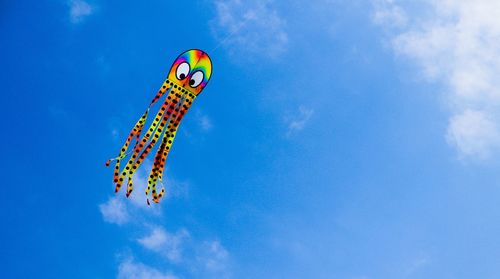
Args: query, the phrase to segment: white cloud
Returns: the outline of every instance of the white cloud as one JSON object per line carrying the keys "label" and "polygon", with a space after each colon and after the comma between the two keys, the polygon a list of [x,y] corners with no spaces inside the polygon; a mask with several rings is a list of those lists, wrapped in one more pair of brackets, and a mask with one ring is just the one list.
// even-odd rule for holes
{"label": "white cloud", "polygon": [[403,9],[396,5],[394,5],[394,0],[380,0],[375,2],[375,11],[373,17],[373,19],[377,24],[381,24],[392,27],[401,27],[405,26],[408,20],[406,14]]}
{"label": "white cloud", "polygon": [[289,136],[304,129],[304,128],[306,124],[314,113],[314,110],[301,106],[300,106],[296,115],[292,117],[287,117],[286,122],[288,122],[288,127],[287,134],[285,135]]}
{"label": "white cloud", "polygon": [[483,159],[489,157],[489,150],[497,148],[500,143],[500,133],[497,125],[487,113],[481,111],[467,110],[461,114],[453,116],[450,121],[447,134],[447,140],[451,145],[455,146],[461,151],[464,156],[472,156]]}
{"label": "white cloud", "polygon": [[129,222],[130,217],[126,206],[120,198],[116,197],[111,197],[107,202],[99,205],[100,211],[105,221],[111,223],[121,225]]}
{"label": "white cloud", "polygon": [[77,23],[81,22],[84,18],[90,15],[94,12],[94,7],[93,7],[88,3],[82,0],[71,0],[70,2],[69,0],[70,12],[70,19],[72,23]]}
{"label": "white cloud", "polygon": [[198,258],[199,260],[207,271],[215,273],[227,273],[227,269],[229,254],[225,248],[221,245],[219,241],[216,240],[212,241],[205,241],[202,245],[199,254]]}
{"label": "white cloud", "polygon": [[163,257],[172,264],[176,264],[179,266],[189,267],[190,272],[197,278],[226,278],[230,275],[229,262],[229,253],[218,240],[205,240],[201,241],[192,238],[188,230],[181,229],[174,233],[169,232],[162,227],[157,226],[153,228],[149,234],[137,240],[143,247],[158,254]]}
{"label": "white cloud", "polygon": [[170,262],[180,262],[182,259],[182,253],[183,245],[184,241],[190,237],[188,230],[182,229],[174,233],[170,233],[160,227],[158,227],[153,229],[149,235],[142,238],[138,239],[138,242],[146,248],[155,252],[159,253],[167,258]]}
{"label": "white cloud", "polygon": [[[447,135],[448,142],[457,148],[460,156],[471,158],[484,158],[499,150],[500,142],[496,123],[500,122],[500,117],[496,112],[500,107],[500,54],[500,22],[498,18],[500,11],[500,1],[490,0],[465,1],[461,0],[429,1],[423,2],[424,8],[428,8],[424,15],[414,14],[410,15],[409,11],[418,10],[414,7],[406,9],[408,24],[393,35],[392,42],[396,53],[413,60],[422,70],[423,75],[430,80],[444,84],[447,89],[446,98],[452,113]],[[395,10],[400,10],[404,8],[404,4],[397,4],[392,1],[385,1],[384,9]],[[479,124],[471,131],[464,131],[475,124]],[[378,9],[375,14],[384,13]]]}
{"label": "white cloud", "polygon": [[275,57],[285,52],[288,44],[288,36],[285,30],[286,22],[273,7],[273,2],[269,0],[261,1],[253,0],[249,1],[233,0],[217,0],[215,4],[217,15],[213,22],[213,27],[216,37],[219,41],[219,45],[223,45],[230,49],[238,49],[238,53],[244,52],[251,53],[262,53],[270,57]]}
{"label": "white cloud", "polygon": [[119,264],[117,279],[176,279],[177,277],[171,274],[164,273],[154,268],[135,261],[131,258],[128,258]]}
{"label": "white cloud", "polygon": [[[143,168],[139,169],[134,179],[134,191],[128,200],[124,195],[123,188],[119,196],[110,197],[108,201],[99,205],[104,221],[120,225],[130,223],[129,229],[135,234],[140,233],[144,230],[144,226],[152,228],[149,234],[135,240],[145,248],[161,256],[167,261],[196,278],[227,278],[228,271],[227,264],[229,254],[219,241],[194,240],[187,229],[181,229],[175,232],[170,232],[159,226],[151,224],[151,217],[161,216],[162,207],[155,204],[148,206],[145,199],[144,191],[147,186],[147,177],[151,168],[151,161],[145,160]],[[169,273],[163,273],[152,267],[134,261],[130,256],[119,265],[118,279],[137,278],[155,278],[172,279],[177,278]],[[189,184],[166,176],[167,193],[171,192],[172,197],[187,196]]]}
{"label": "white cloud", "polygon": [[166,189],[166,194],[165,198],[167,199],[175,197],[176,198],[185,198],[189,197],[189,193],[190,183],[186,181],[182,181],[175,178],[167,172],[166,176],[164,176]]}

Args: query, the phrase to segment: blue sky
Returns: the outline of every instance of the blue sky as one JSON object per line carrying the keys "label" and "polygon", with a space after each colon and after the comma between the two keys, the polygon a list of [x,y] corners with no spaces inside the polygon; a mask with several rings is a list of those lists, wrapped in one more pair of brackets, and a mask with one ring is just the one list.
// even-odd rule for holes
{"label": "blue sky", "polygon": [[[325,0],[301,1],[247,1],[227,0],[172,3],[156,0],[141,5],[131,1],[57,1],[7,2],[0,4],[1,88],[3,99],[2,170],[0,272],[2,278],[326,278],[366,279],[415,278],[498,278],[500,274],[500,208],[499,201],[500,101],[500,41],[499,4],[492,0],[468,1],[350,1]],[[130,199],[113,192],[112,171],[103,164],[118,151],[127,134],[165,78],[173,60],[184,50],[197,47],[208,52],[214,64],[213,77],[182,123],[167,164],[165,183],[167,196],[160,205],[147,206],[142,191],[136,190]],[[144,187],[145,168],[138,173],[137,188]]]}

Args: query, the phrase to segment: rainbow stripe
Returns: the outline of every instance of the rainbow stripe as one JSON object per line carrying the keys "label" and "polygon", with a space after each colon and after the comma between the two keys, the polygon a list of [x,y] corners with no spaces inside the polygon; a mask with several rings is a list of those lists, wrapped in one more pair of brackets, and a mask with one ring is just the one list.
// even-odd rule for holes
{"label": "rainbow stripe", "polygon": [[[207,84],[210,79],[212,72],[212,65],[210,57],[203,51],[198,49],[193,49],[186,51],[179,56],[174,62],[170,70],[168,78],[176,83],[176,84],[197,95],[200,93]],[[187,62],[190,66],[190,71],[186,79],[181,81],[177,79],[176,75],[176,71],[179,64],[184,63],[182,62]],[[203,80],[198,87],[193,88],[189,86],[189,81],[191,77],[196,71],[202,71],[204,76]]]}

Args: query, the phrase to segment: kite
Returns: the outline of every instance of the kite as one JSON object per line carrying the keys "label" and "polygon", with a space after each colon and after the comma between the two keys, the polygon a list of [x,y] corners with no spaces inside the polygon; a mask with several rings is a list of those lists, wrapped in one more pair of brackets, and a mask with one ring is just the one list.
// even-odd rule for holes
{"label": "kite", "polygon": [[[158,203],[165,193],[162,181],[165,163],[181,121],[196,98],[206,86],[212,74],[212,64],[210,58],[205,52],[198,49],[191,49],[179,55],[172,65],[168,76],[144,113],[135,124],[122,147],[117,157],[106,161],[107,167],[115,160],[114,175],[115,192],[119,191],[122,186],[127,183],[126,197],[129,197],[133,190],[133,176],[141,164],[156,144],[160,143],[155,155],[153,165],[148,178],[148,184],[145,191],[148,205],[150,190],[153,202]],[[151,107],[166,94],[165,100],[160,108],[153,121],[142,137],[143,128]],[[120,170],[120,164],[130,153],[131,155],[124,167]],[[135,137],[135,144],[131,151],[126,151]],[[162,185],[161,191],[157,191],[156,187],[158,180]]]}

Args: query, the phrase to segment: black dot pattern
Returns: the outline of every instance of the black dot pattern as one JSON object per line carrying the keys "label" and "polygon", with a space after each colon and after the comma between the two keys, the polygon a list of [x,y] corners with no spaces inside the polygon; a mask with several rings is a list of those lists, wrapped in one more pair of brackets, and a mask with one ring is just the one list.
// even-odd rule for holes
{"label": "black dot pattern", "polygon": [[156,190],[157,180],[162,181],[162,177],[167,156],[174,139],[177,132],[177,129],[183,117],[189,108],[192,101],[192,99],[184,94],[181,97],[180,104],[174,109],[179,113],[175,114],[172,114],[172,118],[170,121],[164,136],[162,140],[162,143],[156,154],[154,167],[150,173],[150,177],[148,180],[148,187],[146,191],[146,195],[148,195],[151,188],[154,202],[158,203],[160,199],[164,196],[165,191],[163,186],[159,194]]}
{"label": "black dot pattern", "polygon": [[[114,160],[116,160],[113,181],[116,185],[115,191],[118,192],[123,183],[127,182],[127,189],[126,194],[127,198],[133,191],[133,176],[139,167],[144,161],[147,156],[157,143],[162,142],[157,150],[155,155],[152,169],[148,178],[148,184],[145,190],[146,197],[151,191],[153,201],[157,203],[164,195],[165,191],[164,187],[158,192],[156,188],[158,180],[161,183],[166,160],[172,145],[181,121],[194,100],[196,95],[182,86],[167,79],[163,84],[150,104],[148,108],[134,126],[121,149],[118,157],[111,159],[106,162],[107,167]],[[167,97],[156,115],[154,116],[153,121],[142,138],[140,137],[151,106],[157,102],[168,90]],[[125,166],[120,173],[120,161],[132,152]],[[127,153],[128,147],[135,136],[136,140],[131,152]],[[149,205],[149,197],[147,201]]]}

